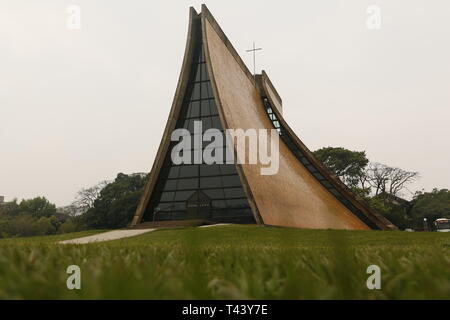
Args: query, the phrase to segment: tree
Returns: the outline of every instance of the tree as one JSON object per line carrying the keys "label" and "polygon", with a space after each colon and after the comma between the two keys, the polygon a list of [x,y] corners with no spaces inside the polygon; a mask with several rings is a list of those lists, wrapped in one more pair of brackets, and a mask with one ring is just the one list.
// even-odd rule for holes
{"label": "tree", "polygon": [[17,203],[17,199],[15,199],[11,202],[7,203],[0,206],[0,216],[15,216],[19,214],[20,212],[19,204]]}
{"label": "tree", "polygon": [[94,201],[93,206],[82,217],[88,227],[100,229],[105,228],[117,228],[124,227],[129,224],[135,212],[146,181],[146,175],[142,174],[137,174],[127,175],[120,172],[115,180],[104,187],[100,192],[98,198]]}
{"label": "tree", "polygon": [[48,217],[53,216],[56,212],[56,206],[48,201],[45,197],[38,197],[28,200],[22,200],[19,205],[19,209],[21,214],[29,214],[35,218]]}
{"label": "tree", "polygon": [[[336,148],[332,147],[326,147],[313,152],[314,156],[320,161],[344,183],[351,188],[357,187],[360,183],[365,168],[369,162],[364,151],[351,151],[341,147]],[[364,185],[361,186],[364,190]]]}
{"label": "tree", "polygon": [[412,202],[413,204],[411,212],[411,217],[416,228],[421,229],[423,228],[423,219],[426,218],[430,223],[440,218],[450,218],[450,191],[446,189],[439,190],[435,189],[431,192],[417,192]]}
{"label": "tree", "polygon": [[105,180],[90,188],[85,188],[81,190],[77,193],[75,201],[69,206],[65,208],[68,212],[69,211],[71,216],[82,214],[86,212],[93,207],[95,202],[99,196],[101,191],[111,182],[109,181]]}
{"label": "tree", "polygon": [[387,194],[393,196],[399,196],[408,184],[419,178],[419,173],[406,171],[402,169],[388,166],[383,164],[377,163],[371,163],[365,171],[364,178],[372,188],[375,196],[382,194]]}
{"label": "tree", "polygon": [[74,203],[70,204],[70,205],[59,208],[58,209],[59,212],[66,214],[71,218],[74,218],[78,216],[83,213],[80,209],[81,208],[77,207]]}
{"label": "tree", "polygon": [[411,219],[410,215],[412,204],[408,201],[400,198],[408,184],[419,178],[418,172],[412,172],[378,163],[370,163],[366,156],[365,152],[356,151],[352,151],[339,147],[337,148],[329,147],[320,149],[314,152],[315,157],[320,161],[345,184],[350,188],[361,198],[366,202],[368,206],[380,213],[400,228],[404,228],[411,227]]}

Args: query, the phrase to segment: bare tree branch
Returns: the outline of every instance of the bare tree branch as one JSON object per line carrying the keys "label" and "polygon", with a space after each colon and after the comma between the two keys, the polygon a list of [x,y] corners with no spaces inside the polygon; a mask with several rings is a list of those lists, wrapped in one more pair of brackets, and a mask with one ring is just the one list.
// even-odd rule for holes
{"label": "bare tree branch", "polygon": [[419,178],[419,172],[411,172],[398,168],[390,167],[383,164],[377,163],[370,163],[365,172],[364,182],[360,182],[363,186],[366,181],[373,190],[375,196],[384,193],[395,196],[399,196],[408,184]]}
{"label": "bare tree branch", "polygon": [[92,187],[88,188],[84,188],[77,193],[75,200],[72,204],[78,214],[83,214],[94,206],[95,201],[99,196],[104,187],[110,183],[110,181],[105,180]]}

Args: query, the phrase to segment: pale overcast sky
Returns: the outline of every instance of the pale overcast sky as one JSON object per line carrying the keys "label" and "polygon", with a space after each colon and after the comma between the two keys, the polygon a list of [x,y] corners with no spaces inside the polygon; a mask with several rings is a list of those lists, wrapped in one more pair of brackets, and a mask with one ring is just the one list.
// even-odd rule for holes
{"label": "pale overcast sky", "polygon": [[[248,66],[252,68],[252,56],[245,52],[254,41],[265,49],[258,54],[258,67],[267,71],[284,100],[285,118],[311,151],[324,146],[341,146],[354,150],[365,150],[370,160],[419,172],[422,178],[409,189],[450,188],[450,17],[450,1],[446,0],[278,0],[177,1],[119,0],[0,0],[0,193],[8,200],[44,196],[61,206],[70,203],[78,190],[115,177],[117,173],[148,172],[151,168],[170,108],[179,75],[186,39],[189,6],[194,5],[199,11],[201,3],[206,3]],[[81,30],[72,31],[66,28],[66,7],[72,4],[81,6]],[[367,7],[377,4],[382,10],[381,30],[376,31],[367,29]]]}

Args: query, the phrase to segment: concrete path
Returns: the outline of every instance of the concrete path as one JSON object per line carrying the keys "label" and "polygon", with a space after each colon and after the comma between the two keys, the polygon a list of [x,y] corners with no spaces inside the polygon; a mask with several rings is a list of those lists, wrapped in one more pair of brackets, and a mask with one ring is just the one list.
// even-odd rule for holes
{"label": "concrete path", "polygon": [[231,224],[221,223],[223,224],[218,224],[206,225],[198,227],[200,228],[206,228],[215,227],[222,226],[233,225]]}
{"label": "concrete path", "polygon": [[74,239],[62,241],[58,242],[61,244],[86,244],[91,243],[108,241],[137,236],[143,234],[153,231],[157,229],[143,229],[139,230],[116,230],[108,232],[85,237],[81,238]]}

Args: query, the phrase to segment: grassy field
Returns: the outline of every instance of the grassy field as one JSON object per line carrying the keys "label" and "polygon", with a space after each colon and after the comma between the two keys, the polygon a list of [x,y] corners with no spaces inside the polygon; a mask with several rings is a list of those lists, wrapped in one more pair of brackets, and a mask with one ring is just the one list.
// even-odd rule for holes
{"label": "grassy field", "polygon": [[[0,240],[0,299],[432,299],[450,299],[450,234],[429,233],[318,231],[246,226],[221,226],[209,228],[194,228],[162,230],[136,237],[99,244],[81,245],[59,245],[55,241],[83,236],[92,232],[37,238]],[[66,288],[66,267],[74,264],[81,267],[82,289],[71,291]],[[368,265],[379,265],[382,273],[382,290],[368,290],[366,283],[369,276],[366,272]]]}

